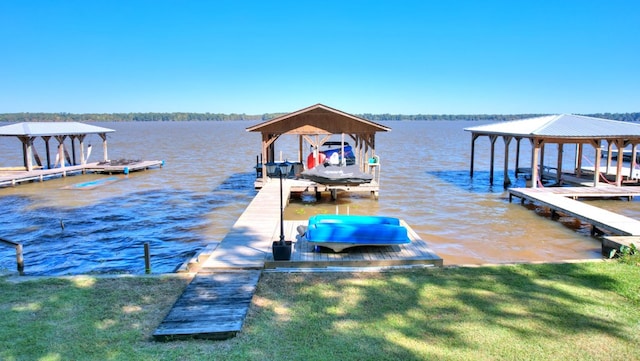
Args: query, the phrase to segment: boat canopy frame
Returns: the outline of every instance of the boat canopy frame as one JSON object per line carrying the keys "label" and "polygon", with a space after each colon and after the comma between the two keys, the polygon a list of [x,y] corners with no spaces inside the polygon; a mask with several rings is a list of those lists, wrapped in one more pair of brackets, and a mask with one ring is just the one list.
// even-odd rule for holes
{"label": "boat canopy frame", "polygon": [[299,144],[298,157],[301,163],[304,159],[304,149],[310,146],[314,149],[314,158],[318,160],[318,149],[334,135],[341,135],[341,143],[346,143],[345,139],[347,135],[353,142],[352,147],[356,160],[362,172],[369,173],[368,160],[375,157],[375,136],[377,132],[387,132],[392,129],[379,124],[318,103],[312,106],[281,116],[245,129],[249,132],[261,132],[262,136],[261,159],[263,181],[267,179],[266,163],[275,162],[275,142],[283,135],[297,135]]}
{"label": "boat canopy frame", "polygon": [[520,143],[522,139],[528,139],[531,143],[531,188],[539,187],[538,180],[542,178],[541,172],[544,168],[544,147],[549,144],[556,144],[558,157],[555,169],[557,183],[561,183],[563,175],[562,169],[564,144],[576,144],[575,175],[581,177],[584,145],[591,145],[595,151],[593,186],[597,187],[604,176],[601,172],[602,145],[606,142],[608,150],[606,168],[610,169],[612,162],[612,149],[614,145],[618,151],[615,176],[615,186],[622,186],[624,176],[622,167],[623,163],[623,151],[627,146],[632,146],[632,153],[629,178],[632,178],[637,164],[636,158],[637,148],[640,143],[640,124],[571,114],[558,114],[496,123],[463,129],[471,133],[470,178],[474,176],[475,141],[482,136],[489,137],[491,150],[489,183],[493,185],[495,145],[498,138],[502,137],[504,144],[504,180],[503,185],[505,189],[512,185],[508,174],[509,160],[509,148],[512,140],[516,140],[515,171],[517,176],[519,168],[520,156]]}
{"label": "boat canopy frame", "polygon": [[7,125],[0,127],[0,137],[16,137],[21,141],[23,150],[23,165],[27,171],[33,171],[35,167],[33,162],[41,163],[40,159],[35,150],[34,143],[37,138],[42,138],[45,144],[47,168],[51,169],[51,155],[49,147],[49,142],[52,137],[58,141],[57,153],[61,167],[64,167],[65,151],[64,143],[67,137],[71,140],[72,158],[73,156],[72,164],[76,164],[75,140],[78,139],[80,150],[80,164],[85,165],[88,157],[85,153],[84,141],[87,135],[96,134],[102,139],[103,147],[103,160],[108,161],[107,134],[116,130],[90,125],[78,122],[21,122]]}

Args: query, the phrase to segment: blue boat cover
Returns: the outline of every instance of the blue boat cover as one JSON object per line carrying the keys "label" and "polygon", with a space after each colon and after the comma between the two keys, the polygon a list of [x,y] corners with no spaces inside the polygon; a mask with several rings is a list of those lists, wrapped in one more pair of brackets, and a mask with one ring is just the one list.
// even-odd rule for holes
{"label": "blue boat cover", "polygon": [[406,227],[400,226],[399,218],[389,217],[365,216],[329,215],[318,215],[310,218],[306,234],[307,241],[318,243],[318,245],[334,243],[341,244],[347,244],[355,246],[364,245],[390,245],[405,244],[410,243]]}

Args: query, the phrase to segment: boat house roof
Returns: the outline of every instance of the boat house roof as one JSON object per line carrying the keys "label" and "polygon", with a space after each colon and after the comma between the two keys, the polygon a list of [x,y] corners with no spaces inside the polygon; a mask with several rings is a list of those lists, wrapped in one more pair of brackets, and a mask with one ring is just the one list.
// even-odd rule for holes
{"label": "boat house roof", "polygon": [[626,140],[635,139],[640,139],[640,124],[571,114],[559,114],[512,121],[495,123],[476,127],[465,128],[465,130],[480,135],[489,135],[510,136],[526,138],[550,138],[583,139],[622,139]]}
{"label": "boat house roof", "polygon": [[[562,173],[563,154],[561,146],[565,144],[578,144],[575,162],[576,166],[575,172],[577,177],[581,177],[583,153],[582,146],[586,144],[591,145],[595,151],[594,179],[593,184],[597,187],[600,176],[600,163],[602,142],[608,142],[609,154],[607,161],[607,170],[611,164],[611,150],[614,145],[618,151],[629,145],[633,146],[633,154],[640,143],[640,124],[571,114],[559,114],[511,121],[466,128],[464,130],[472,133],[472,141],[470,174],[473,178],[473,173],[475,149],[475,140],[482,135],[490,138],[491,148],[490,181],[492,185],[495,148],[495,142],[498,137],[503,137],[505,147],[504,184],[505,188],[511,184],[508,174],[508,151],[511,140],[515,139],[517,143],[516,150],[516,174],[519,169],[519,143],[521,139],[530,139],[532,144],[531,171],[532,187],[536,187],[537,181],[541,180],[540,172],[544,171],[542,156],[545,144],[559,144],[557,165],[554,169],[557,184],[562,183],[563,171]],[[620,187],[622,183],[622,152],[618,152],[618,158],[615,184]]]}
{"label": "boat house roof", "polygon": [[114,132],[116,130],[86,124],[77,122],[22,122],[0,126],[0,137],[16,137],[22,142],[24,166],[26,170],[30,172],[34,170],[34,158],[40,166],[40,160],[34,147],[34,142],[39,136],[45,141],[47,152],[46,166],[49,170],[51,167],[51,161],[48,142],[51,137],[55,137],[59,143],[59,158],[63,160],[63,153],[64,141],[68,136],[71,140],[71,146],[73,154],[73,164],[77,160],[73,143],[75,139],[79,140],[81,148],[80,153],[81,162],[86,162],[84,155],[83,142],[87,135],[92,134],[98,134],[103,140],[103,154],[104,160],[108,160],[106,137],[106,133]]}
{"label": "boat house roof", "polygon": [[[319,162],[318,148],[330,140],[333,135],[341,135],[343,143],[346,135],[354,141],[353,146],[357,164],[364,169],[368,159],[375,155],[375,136],[377,132],[386,132],[392,130],[390,128],[318,103],[312,106],[280,116],[245,129],[249,132],[260,132],[262,136],[262,149],[259,162],[255,168],[260,169],[264,168],[264,164],[276,161],[276,155],[275,142],[283,135],[291,135],[299,137],[298,162],[303,163],[303,159],[307,159],[303,153],[304,142],[308,143],[314,151],[312,156]],[[266,171],[262,171],[263,181],[267,178]]]}
{"label": "boat house roof", "polygon": [[391,131],[390,128],[370,121],[329,107],[322,104],[315,104],[315,105],[290,113],[281,116],[245,129],[250,132],[259,132],[273,134],[291,134],[306,135],[329,134],[339,134],[370,133]]}
{"label": "boat house roof", "polygon": [[25,136],[31,137],[46,136],[82,135],[83,134],[100,134],[114,132],[115,130],[107,128],[95,126],[77,122],[23,122],[19,123],[15,123],[3,126],[0,127],[0,136],[16,136],[20,137]]}

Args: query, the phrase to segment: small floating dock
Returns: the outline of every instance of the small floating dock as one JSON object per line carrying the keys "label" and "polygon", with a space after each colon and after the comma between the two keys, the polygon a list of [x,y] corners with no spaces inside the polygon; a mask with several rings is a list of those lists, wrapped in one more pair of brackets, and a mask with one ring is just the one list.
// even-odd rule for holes
{"label": "small floating dock", "polygon": [[[443,260],[405,223],[412,242],[406,245],[379,247],[355,247],[340,253],[329,251],[318,251],[297,234],[297,226],[306,226],[307,221],[284,221],[284,238],[293,242],[292,257],[290,261],[274,261],[270,245],[280,237],[280,188],[277,179],[264,183],[261,189],[221,242],[199,266],[194,279],[159,326],[153,335],[156,340],[168,340],[191,337],[217,339],[231,338],[241,330],[260,274],[265,269],[293,271],[298,270],[328,270],[349,267],[355,271],[360,267],[442,266]],[[287,203],[295,180],[283,180],[283,203]]]}
{"label": "small floating dock", "polygon": [[[14,186],[20,183],[38,181],[78,174],[84,174],[88,172],[113,174],[118,173],[128,174],[129,172],[150,169],[148,168],[164,165],[164,161],[118,160],[108,160],[107,134],[116,130],[76,122],[24,122],[14,123],[0,127],[0,137],[11,136],[16,137],[22,142],[23,166],[0,169],[0,186]],[[84,147],[88,136],[95,135],[102,139],[102,162],[87,163],[92,149],[91,143]],[[35,142],[38,138],[44,142],[44,158],[40,157]],[[52,154],[49,143],[54,138],[58,143],[56,153]],[[65,143],[70,143],[69,152]]]}
{"label": "small floating dock", "polygon": [[115,161],[92,163],[85,166],[85,171],[99,173],[106,173],[110,174],[119,173],[127,174],[130,172],[145,170],[152,168],[164,166],[164,161],[155,160],[153,161],[146,161],[136,160],[132,161],[124,160]]}

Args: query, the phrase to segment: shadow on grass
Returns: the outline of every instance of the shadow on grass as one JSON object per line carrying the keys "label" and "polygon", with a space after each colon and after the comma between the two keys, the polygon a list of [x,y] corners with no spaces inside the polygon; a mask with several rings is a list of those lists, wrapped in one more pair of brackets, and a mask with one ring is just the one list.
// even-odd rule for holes
{"label": "shadow on grass", "polygon": [[[563,353],[577,355],[578,360],[588,355],[594,336],[609,340],[612,349],[630,347],[639,338],[628,333],[638,319],[638,311],[628,320],[624,309],[609,303],[611,299],[620,300],[613,293],[617,281],[609,275],[594,273],[593,265],[565,264],[486,268],[446,269],[365,275],[309,275],[266,275],[263,281],[266,286],[258,294],[272,301],[257,310],[257,318],[266,317],[276,327],[274,331],[306,356],[327,352],[339,359],[382,359],[395,360],[512,358],[508,355],[527,355],[533,344],[544,350],[540,355],[528,355],[527,359],[545,359],[544,352],[555,353],[557,359],[563,359]],[[600,354],[596,359],[616,355]],[[572,344],[563,343],[562,339],[571,340]],[[276,359],[286,355],[274,354]]]}
{"label": "shadow on grass", "polygon": [[157,359],[149,356],[149,350],[144,344],[162,316],[187,284],[190,279],[175,277],[138,277],[102,278],[94,276],[81,276],[72,278],[47,278],[31,280],[27,277],[16,277],[20,282],[6,282],[0,277],[0,291],[3,296],[0,302],[0,360],[81,360],[126,359],[130,360]]}
{"label": "shadow on grass", "polygon": [[190,280],[171,277],[63,278],[11,283],[0,278],[0,312],[0,359],[102,359],[107,355],[112,359],[196,360],[205,359],[250,360],[417,360],[502,359],[553,360],[594,359],[637,359],[637,325],[640,320],[637,267],[615,263],[574,264],[432,269],[375,273],[264,273],[260,282],[242,333],[227,341],[190,340],[164,343],[150,341],[150,335]]}

